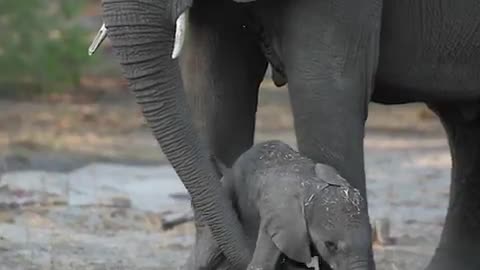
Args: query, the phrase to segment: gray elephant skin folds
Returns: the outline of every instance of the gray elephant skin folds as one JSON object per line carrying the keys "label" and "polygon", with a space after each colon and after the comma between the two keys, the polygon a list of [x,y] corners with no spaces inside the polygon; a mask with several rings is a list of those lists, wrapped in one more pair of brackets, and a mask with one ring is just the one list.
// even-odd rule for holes
{"label": "gray elephant skin folds", "polygon": [[[249,240],[251,250],[254,250],[253,257],[248,269],[306,269],[313,256],[318,256],[325,262],[337,269],[349,269],[353,263],[359,267],[367,263],[369,256],[367,251],[372,239],[362,236],[361,226],[368,222],[365,202],[359,191],[351,186],[333,167],[315,162],[303,156],[281,141],[274,140],[257,144],[240,156],[231,169],[217,161],[219,168],[223,175],[222,182],[225,189],[231,199]],[[196,242],[187,264],[187,269],[228,269],[228,264],[204,223],[198,220],[197,227]]]}
{"label": "gray elephant skin folds", "polygon": [[[427,270],[480,270],[480,82],[480,6],[478,0],[444,0],[440,1],[408,0],[103,0],[103,19],[115,56],[153,134],[190,195],[195,213],[208,227],[214,240],[234,270],[244,270],[276,249],[267,246],[274,246],[285,255],[301,262],[317,251],[325,260],[342,268],[344,262],[352,270],[375,270],[372,246],[368,245],[372,232],[368,217],[364,153],[365,126],[370,102],[386,104],[424,103],[439,117],[446,132],[452,157],[450,201],[440,241]],[[327,173],[326,164],[333,167],[362,195],[360,217],[349,215],[356,207],[322,204],[323,199],[343,201],[342,196],[356,199],[354,189],[329,183],[332,179],[322,179],[330,185],[311,198],[318,209],[312,211],[313,205],[286,205],[290,210],[282,222],[272,211],[270,216],[261,211],[270,201],[261,196],[240,196],[233,206],[220,181],[220,174],[211,161],[212,154],[233,171],[256,171],[256,161],[246,162],[241,170],[232,164],[253,145],[259,89],[269,63],[275,85],[287,85],[299,152],[310,160],[310,168],[302,163],[298,167],[306,185],[313,185],[313,178],[320,178],[314,170]],[[242,213],[243,199],[253,204],[261,224],[252,224],[258,231],[246,226],[252,216]],[[296,173],[267,168],[266,162],[258,162],[265,173],[279,173],[278,183],[284,183],[286,176]],[[308,201],[310,193],[287,190],[281,192],[282,196]],[[280,230],[287,222],[305,225],[307,229],[290,231]],[[331,233],[312,232],[308,224],[314,224],[317,216],[324,221],[314,228],[324,228]],[[345,217],[359,220],[345,223],[346,229],[336,225]],[[262,182],[269,177],[254,172],[250,177]],[[300,239],[308,237],[313,247],[308,249]],[[285,240],[298,236],[290,247],[285,246]],[[258,239],[264,247],[252,252]],[[276,195],[275,185],[268,184],[269,192]],[[248,174],[239,178],[249,181]],[[304,219],[292,218],[296,214]],[[236,187],[234,194],[241,195]],[[341,263],[338,256],[345,256]]]}

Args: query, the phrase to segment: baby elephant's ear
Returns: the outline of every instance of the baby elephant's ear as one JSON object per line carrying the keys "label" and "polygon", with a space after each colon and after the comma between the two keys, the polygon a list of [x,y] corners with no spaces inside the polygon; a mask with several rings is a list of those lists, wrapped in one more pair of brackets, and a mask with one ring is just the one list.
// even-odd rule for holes
{"label": "baby elephant's ear", "polygon": [[339,174],[336,169],[330,166],[325,164],[318,163],[316,164],[315,165],[315,173],[317,177],[326,182],[330,185],[339,186],[343,186],[348,185],[348,182],[341,176]]}
{"label": "baby elephant's ear", "polygon": [[270,205],[270,207],[261,207],[266,211],[262,211],[261,215],[263,219],[262,222],[265,230],[270,236],[276,247],[289,258],[295,261],[303,263],[307,263],[311,261],[310,242],[303,209],[303,203],[298,199],[289,197],[287,194],[283,194],[287,198],[281,206],[277,205]]}
{"label": "baby elephant's ear", "polygon": [[233,169],[228,167],[215,156],[211,154],[210,158],[218,174],[222,178],[219,180],[223,183],[222,184],[226,190],[232,200],[235,192],[234,189],[234,180],[235,180],[234,176]]}
{"label": "baby elephant's ear", "polygon": [[223,175],[228,174],[231,170],[231,168],[229,168],[221,161],[215,155],[211,155],[210,158],[211,162],[213,163],[214,167],[219,175]]}

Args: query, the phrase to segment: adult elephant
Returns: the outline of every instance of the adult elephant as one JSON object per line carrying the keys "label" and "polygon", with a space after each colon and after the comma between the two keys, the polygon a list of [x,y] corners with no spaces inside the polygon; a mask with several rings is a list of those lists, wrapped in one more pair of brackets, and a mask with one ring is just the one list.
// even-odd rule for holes
{"label": "adult elephant", "polygon": [[[365,195],[365,179],[363,153],[364,127],[369,101],[387,103],[426,102],[440,117],[447,131],[452,154],[453,166],[450,204],[442,237],[436,253],[429,266],[428,270],[459,269],[480,269],[480,184],[480,123],[478,102],[480,97],[480,29],[477,16],[480,12],[478,1],[470,0],[461,1],[325,0],[104,0],[104,17],[112,44],[138,102],[143,108],[144,114],[163,150],[191,194],[195,210],[205,218],[215,239],[234,266],[243,270],[251,258],[251,251],[247,251],[242,229],[220,187],[218,176],[209,160],[211,153],[230,166],[237,156],[252,145],[258,89],[268,62],[273,66],[273,80],[278,85],[288,84],[299,150],[314,161],[331,165]],[[194,118],[198,120],[201,137],[194,127]],[[193,118],[188,104],[195,108]],[[371,229],[366,226],[363,233],[369,234]]]}

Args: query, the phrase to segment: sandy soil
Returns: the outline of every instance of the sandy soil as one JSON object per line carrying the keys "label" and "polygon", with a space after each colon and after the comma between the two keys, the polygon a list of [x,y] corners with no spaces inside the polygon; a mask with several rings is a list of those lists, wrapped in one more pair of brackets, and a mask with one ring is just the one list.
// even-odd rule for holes
{"label": "sandy soil", "polygon": [[[139,209],[130,205],[102,205],[76,206],[64,202],[55,204],[32,205],[15,208],[4,206],[0,211],[0,269],[60,269],[64,270],[83,269],[172,269],[182,265],[192,242],[193,224],[186,224],[169,231],[162,231],[162,218],[169,209],[160,207],[156,211]],[[369,199],[372,219],[385,218],[391,220],[392,234],[398,241],[395,245],[374,247],[379,270],[420,269],[427,263],[440,234],[448,198],[450,160],[444,134],[438,121],[421,105],[413,104],[406,106],[371,106],[365,142]],[[128,94],[102,93],[99,102],[92,103],[86,97],[81,103],[69,101],[0,101],[0,152],[2,163],[3,176],[20,171],[32,170],[68,173],[93,162],[136,165],[149,165],[166,164],[164,157],[146,128],[139,112]],[[256,141],[277,138],[295,145],[287,93],[284,89],[275,89],[267,82],[261,92]]]}
{"label": "sandy soil", "polygon": [[[139,109],[126,89],[123,81],[91,78],[83,84],[96,87],[88,91],[84,90],[63,95],[53,95],[46,98],[38,98],[32,101],[0,100],[2,111],[0,115],[0,158],[4,160],[3,170],[40,169],[58,171],[68,171],[93,161],[108,161],[132,164],[156,164],[166,161],[145,124]],[[391,134],[439,134],[443,132],[438,122],[423,105],[417,104],[398,106],[383,106],[372,104],[367,127],[370,132],[381,132]],[[257,141],[275,137],[293,141],[293,125],[288,95],[286,88],[274,88],[271,82],[265,81],[260,92],[259,109],[257,113]]]}

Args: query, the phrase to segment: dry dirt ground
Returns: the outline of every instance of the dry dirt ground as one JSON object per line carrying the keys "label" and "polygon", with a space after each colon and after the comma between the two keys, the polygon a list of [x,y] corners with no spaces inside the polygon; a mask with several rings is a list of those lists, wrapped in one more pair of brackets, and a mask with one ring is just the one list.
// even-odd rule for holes
{"label": "dry dirt ground", "polygon": [[[70,199],[60,199],[47,192],[46,197],[36,203],[16,207],[1,201],[7,196],[18,198],[31,193],[28,187],[13,189],[5,183],[11,178],[25,179],[39,172],[51,172],[46,179],[67,179],[87,165],[96,162],[111,164],[128,164],[130,169],[155,168],[167,162],[144,124],[141,114],[124,88],[124,83],[102,81],[110,88],[124,89],[116,92],[100,91],[95,96],[95,102],[79,93],[72,97],[30,101],[0,100],[0,176],[0,239],[0,270],[53,269],[72,270],[83,269],[174,269],[182,265],[188,253],[194,230],[190,222],[168,231],[162,230],[162,219],[167,213],[188,210],[188,203],[182,200],[172,205],[159,205],[154,209],[145,209],[131,204],[144,193],[123,193],[119,203],[100,202],[82,205],[72,204]],[[440,234],[448,198],[450,159],[444,133],[438,121],[423,105],[413,104],[404,106],[371,105],[365,142],[369,200],[372,219],[387,218],[391,223],[391,234],[396,240],[395,244],[375,247],[378,270],[422,269],[429,259]],[[258,116],[256,141],[277,138],[295,145],[288,96],[284,88],[274,89],[270,82],[265,82],[262,88]],[[115,177],[120,180],[126,174],[116,172]],[[112,176],[107,172],[106,176],[92,175],[91,179]],[[177,179],[170,177],[171,183],[178,183]],[[150,196],[157,196],[150,189]]]}

